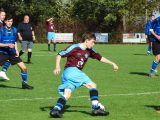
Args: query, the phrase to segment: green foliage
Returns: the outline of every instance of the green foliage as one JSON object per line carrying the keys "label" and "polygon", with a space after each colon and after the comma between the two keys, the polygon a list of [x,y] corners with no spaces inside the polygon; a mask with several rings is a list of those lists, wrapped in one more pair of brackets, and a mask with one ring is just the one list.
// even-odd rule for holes
{"label": "green foliage", "polygon": [[[12,14],[14,18],[14,24],[16,25],[21,21],[22,21],[24,13],[25,14],[29,14],[31,17],[32,23],[33,21],[35,25],[44,24],[46,19],[50,17],[54,17],[57,30],[57,31],[62,32],[73,32],[75,33],[84,31],[103,32],[122,32],[124,26],[122,25],[126,25],[127,31],[130,31],[131,29],[135,29],[135,31],[139,32],[143,31],[146,16],[152,13],[155,9],[159,9],[160,4],[160,0],[1,0],[0,5],[1,6],[8,12],[6,13]],[[139,28],[135,27],[135,25],[141,27]],[[43,28],[45,27],[41,25],[38,27],[42,26]],[[43,33],[38,33],[41,34],[45,34]]]}

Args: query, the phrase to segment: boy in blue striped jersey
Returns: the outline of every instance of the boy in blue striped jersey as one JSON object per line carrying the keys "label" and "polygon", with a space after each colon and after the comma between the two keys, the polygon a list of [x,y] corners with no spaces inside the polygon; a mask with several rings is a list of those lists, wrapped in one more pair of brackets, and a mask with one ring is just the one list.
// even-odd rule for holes
{"label": "boy in blue striped jersey", "polygon": [[19,54],[16,41],[17,39],[17,29],[13,27],[12,26],[13,22],[13,18],[11,16],[7,16],[9,17],[6,17],[5,22],[6,25],[5,26],[0,28],[0,65],[1,65],[5,64],[3,63],[9,60],[9,62],[13,65],[17,64],[18,66],[21,70],[22,85],[22,89],[33,89],[33,87],[27,84],[27,69],[25,65],[22,61],[20,57],[19,58]]}
{"label": "boy in blue striped jersey", "polygon": [[[2,71],[0,71],[0,77],[1,77],[6,80],[11,80],[7,77],[6,72],[10,65],[10,63],[11,62],[7,61],[5,62],[4,62],[2,67]],[[4,26],[4,21],[6,14],[4,10],[4,9],[1,8],[0,11],[0,28]]]}

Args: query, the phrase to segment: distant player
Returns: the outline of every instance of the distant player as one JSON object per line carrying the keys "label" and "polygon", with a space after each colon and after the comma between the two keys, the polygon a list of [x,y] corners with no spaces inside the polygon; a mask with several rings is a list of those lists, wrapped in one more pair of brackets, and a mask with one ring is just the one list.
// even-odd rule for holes
{"label": "distant player", "polygon": [[19,23],[18,28],[18,35],[19,39],[21,42],[21,47],[22,49],[19,54],[21,56],[24,52],[28,51],[28,52],[27,58],[28,56],[27,61],[26,63],[29,64],[31,63],[32,50],[33,46],[33,41],[35,41],[35,33],[33,27],[33,26],[30,22],[30,18],[27,14],[26,16],[25,14],[23,22]]}
{"label": "distant player", "polygon": [[17,29],[13,27],[12,26],[13,22],[13,18],[10,16],[9,16],[5,18],[5,24],[6,24],[5,26],[0,28],[0,65],[3,65],[4,62],[8,60],[9,60],[9,62],[13,65],[17,64],[18,66],[21,70],[22,85],[22,89],[33,89],[33,87],[28,85],[27,82],[27,69],[25,65],[22,61],[20,57],[19,58],[19,54],[16,41],[17,39]]}
{"label": "distant player", "polygon": [[147,22],[145,28],[145,35],[146,39],[149,43],[147,53],[147,55],[151,55],[150,54],[152,47],[152,36],[150,31],[149,30],[151,29],[153,21],[154,21],[155,17],[154,15],[150,15],[150,18]]}
{"label": "distant player", "polygon": [[[11,80],[7,77],[6,72],[10,65],[10,63],[11,62],[7,61],[5,62],[4,62],[2,67],[2,71],[0,71],[0,77],[1,77],[6,80]],[[0,11],[0,28],[4,26],[4,21],[6,14],[4,10],[4,9],[1,8]]]}
{"label": "distant player", "polygon": [[48,46],[48,51],[50,51],[50,44],[53,43],[53,51],[56,51],[56,47],[55,34],[55,30],[54,19],[52,18],[50,18],[46,20],[47,28],[47,32]]}
{"label": "distant player", "polygon": [[149,74],[150,77],[154,76],[154,75],[156,71],[156,69],[158,65],[160,62],[160,17],[159,17],[155,19],[153,23],[152,29],[150,29],[151,32],[153,36],[151,37],[153,38],[152,47],[153,54],[155,55],[155,59],[152,63],[152,66],[150,72],[150,76]]}
{"label": "distant player", "polygon": [[89,90],[90,97],[92,106],[92,115],[106,115],[110,114],[100,107],[99,103],[98,90],[96,89],[96,85],[82,70],[88,59],[90,57],[94,59],[96,59],[104,63],[106,63],[112,65],[114,70],[118,70],[118,66],[114,63],[103,57],[98,53],[96,53],[92,47],[93,47],[96,41],[96,37],[95,34],[88,32],[86,33],[84,33],[82,37],[82,43],[76,44],[74,44],[70,46],[66,49],[58,53],[58,54],[56,57],[56,66],[54,72],[55,75],[58,75],[60,72],[61,71],[60,66],[60,62],[62,57],[67,57],[67,61],[63,72],[62,75],[62,83],[59,87],[59,92],[61,95],[53,109],[51,110],[50,115],[52,117],[62,117],[62,116],[61,112],[65,105],[68,99],[70,98],[71,94],[75,89],[80,87],[83,86],[87,87]]}

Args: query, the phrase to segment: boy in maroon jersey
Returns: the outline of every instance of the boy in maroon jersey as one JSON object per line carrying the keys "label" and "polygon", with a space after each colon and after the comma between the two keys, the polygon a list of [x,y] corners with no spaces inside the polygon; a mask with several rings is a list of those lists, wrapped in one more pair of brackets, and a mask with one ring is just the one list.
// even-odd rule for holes
{"label": "boy in maroon jersey", "polygon": [[5,12],[1,7],[0,12],[0,27],[3,27],[4,23],[4,21],[6,14]]}
{"label": "boy in maroon jersey", "polygon": [[50,18],[46,20],[47,28],[47,32],[48,46],[48,51],[50,51],[50,47],[51,41],[53,44],[53,51],[56,51],[56,47],[55,34],[55,27],[53,21],[54,23],[54,19],[52,18]]}
{"label": "boy in maroon jersey", "polygon": [[59,87],[59,92],[61,95],[53,109],[51,110],[50,115],[52,117],[62,117],[62,116],[61,112],[64,107],[64,106],[71,95],[71,94],[75,89],[80,87],[83,86],[87,87],[89,90],[92,107],[92,115],[109,115],[109,112],[104,111],[104,107],[101,107],[98,100],[98,90],[96,89],[96,85],[85,73],[81,71],[86,63],[89,57],[96,59],[104,63],[112,65],[114,70],[116,71],[118,70],[118,66],[113,62],[103,57],[98,53],[95,52],[92,47],[94,46],[96,39],[95,35],[94,33],[86,32],[88,33],[84,33],[82,37],[82,43],[76,44],[74,44],[70,46],[66,49],[58,53],[57,57],[56,58],[56,67],[54,71],[54,74],[57,75],[60,73],[61,69],[60,70],[60,65],[61,57],[67,57],[67,61],[65,67],[65,68],[62,74],[62,83]]}

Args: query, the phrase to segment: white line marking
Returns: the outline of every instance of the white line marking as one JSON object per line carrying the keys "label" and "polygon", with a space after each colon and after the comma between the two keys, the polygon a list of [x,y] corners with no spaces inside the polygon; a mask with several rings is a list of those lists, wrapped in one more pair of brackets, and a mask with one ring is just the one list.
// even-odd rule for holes
{"label": "white line marking", "polygon": [[[119,94],[113,94],[99,95],[100,97],[113,96],[134,96],[147,95],[160,94],[160,92],[144,92],[142,93],[133,93]],[[30,98],[16,99],[10,99],[2,100],[1,98],[0,102],[16,101],[29,101],[44,100],[51,100],[60,98],[58,97],[48,97],[46,98]],[[89,98],[89,96],[74,96],[76,97],[72,97],[71,99],[84,98]]]}
{"label": "white line marking", "polygon": [[51,54],[53,55],[32,55],[35,56],[39,57],[44,56],[49,56],[47,57],[51,56],[55,56],[55,54]]}

